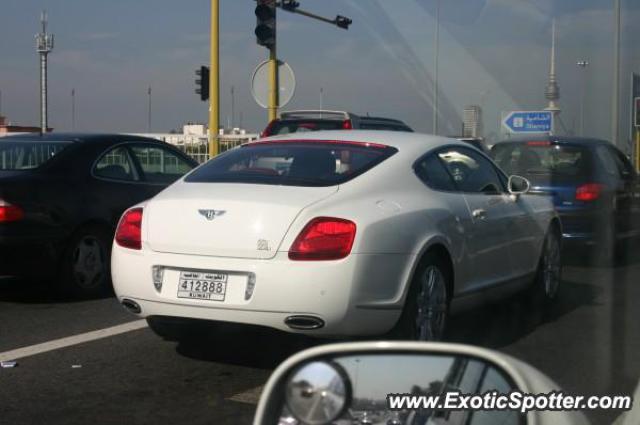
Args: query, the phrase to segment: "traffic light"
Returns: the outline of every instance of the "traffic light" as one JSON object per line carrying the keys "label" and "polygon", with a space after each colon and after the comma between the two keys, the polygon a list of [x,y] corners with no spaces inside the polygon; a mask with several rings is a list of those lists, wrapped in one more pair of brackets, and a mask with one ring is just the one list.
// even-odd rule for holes
{"label": "traffic light", "polygon": [[199,78],[195,80],[197,88],[196,88],[195,92],[200,95],[200,99],[203,101],[207,101],[209,98],[209,79],[210,71],[207,66],[202,66],[195,71],[196,75]]}
{"label": "traffic light", "polygon": [[257,43],[268,48],[274,47],[276,43],[276,4],[275,0],[257,0],[257,5],[255,9],[255,14],[257,18],[257,22],[255,30],[255,34],[257,38]]}
{"label": "traffic light", "polygon": [[300,2],[293,0],[281,0],[281,6],[283,10],[290,11],[292,12],[300,6]]}
{"label": "traffic light", "polygon": [[340,28],[348,30],[349,26],[352,24],[352,20],[346,17],[339,15],[335,18],[335,24]]}

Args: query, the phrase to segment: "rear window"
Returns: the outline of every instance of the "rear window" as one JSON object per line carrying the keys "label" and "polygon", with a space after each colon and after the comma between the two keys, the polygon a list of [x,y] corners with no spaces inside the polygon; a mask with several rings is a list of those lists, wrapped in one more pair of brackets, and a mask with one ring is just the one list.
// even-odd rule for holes
{"label": "rear window", "polygon": [[382,145],[350,142],[298,141],[294,142],[265,142],[251,143],[229,151],[208,162],[186,177],[185,182],[218,182],[302,186],[331,186],[344,183],[366,172],[398,151],[394,148]]}
{"label": "rear window", "polygon": [[274,122],[268,130],[269,135],[280,135],[292,133],[303,132],[327,130],[333,130],[342,129],[343,121],[331,120],[311,119],[309,120],[279,120]]}
{"label": "rear window", "polygon": [[363,119],[360,124],[360,129],[367,130],[375,130],[392,131],[409,132],[413,132],[413,130],[407,126],[400,123],[396,123],[390,122],[386,123],[382,122],[373,122],[367,121]]}
{"label": "rear window", "polygon": [[531,142],[527,143],[507,143],[495,145],[492,150],[492,154],[496,163],[509,175],[520,175],[535,180],[549,176],[573,179],[588,176],[591,168],[590,152],[587,148],[575,145],[563,145],[541,142]]}
{"label": "rear window", "polygon": [[71,144],[71,142],[60,142],[30,141],[26,140],[17,142],[13,141],[0,141],[0,170],[22,170],[33,169],[41,166],[50,160]]}

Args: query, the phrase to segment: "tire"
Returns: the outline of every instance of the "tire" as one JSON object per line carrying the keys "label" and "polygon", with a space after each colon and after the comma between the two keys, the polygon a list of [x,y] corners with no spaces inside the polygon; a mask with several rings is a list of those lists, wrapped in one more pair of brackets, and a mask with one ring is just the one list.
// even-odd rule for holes
{"label": "tire", "polygon": [[562,260],[561,237],[558,231],[553,227],[548,230],[544,241],[534,282],[531,289],[533,300],[544,307],[548,306],[556,297],[562,280]]}
{"label": "tire", "polygon": [[78,298],[90,298],[102,296],[108,293],[111,288],[110,263],[112,234],[104,228],[99,226],[86,226],[77,231],[70,240],[65,250],[59,280],[60,285],[65,293]]}
{"label": "tire", "polygon": [[428,253],[422,260],[416,271],[407,296],[402,314],[391,335],[395,339],[400,339],[422,341],[439,341],[444,339],[449,317],[451,277],[444,261],[434,253]]}

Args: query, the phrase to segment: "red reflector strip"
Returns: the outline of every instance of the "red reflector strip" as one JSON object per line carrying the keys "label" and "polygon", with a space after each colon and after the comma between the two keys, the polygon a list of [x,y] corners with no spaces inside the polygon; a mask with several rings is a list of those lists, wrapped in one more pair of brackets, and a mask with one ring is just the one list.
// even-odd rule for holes
{"label": "red reflector strip", "polygon": [[551,146],[553,142],[549,141],[529,141],[525,143],[527,144],[525,145],[532,146]]}
{"label": "red reflector strip", "polygon": [[377,143],[353,141],[327,140],[297,139],[293,140],[272,140],[258,141],[252,142],[242,145],[244,147],[248,147],[258,145],[283,144],[328,144],[349,146],[370,147],[368,148],[383,149],[388,148],[388,146],[383,144]]}

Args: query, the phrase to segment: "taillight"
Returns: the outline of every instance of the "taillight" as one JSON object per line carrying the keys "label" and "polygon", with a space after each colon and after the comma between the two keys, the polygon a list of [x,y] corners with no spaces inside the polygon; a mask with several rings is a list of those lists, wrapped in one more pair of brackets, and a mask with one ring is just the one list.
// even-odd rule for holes
{"label": "taillight", "polygon": [[601,195],[602,190],[604,189],[604,185],[596,183],[590,183],[579,186],[576,190],[575,200],[579,201],[583,201],[587,202],[597,200]]}
{"label": "taillight", "polygon": [[335,260],[343,258],[349,255],[355,238],[356,228],[356,224],[349,220],[337,218],[325,217],[319,217],[312,220],[305,226],[292,245],[289,251],[289,259],[294,260]]}
{"label": "taillight", "polygon": [[342,129],[349,130],[353,129],[352,123],[351,120],[347,119],[349,120],[344,120],[342,124]]}
{"label": "taillight", "polygon": [[1,199],[0,200],[0,223],[10,222],[22,220],[24,217],[24,213],[23,209],[18,206],[9,203]]}
{"label": "taillight", "polygon": [[115,240],[118,245],[128,248],[137,250],[141,250],[141,228],[143,213],[142,208],[134,208],[126,211],[123,215],[120,220],[116,231]]}
{"label": "taillight", "polygon": [[275,120],[270,121],[266,128],[263,131],[260,136],[262,138],[269,137],[271,134],[272,129],[277,120],[278,119],[273,119]]}

